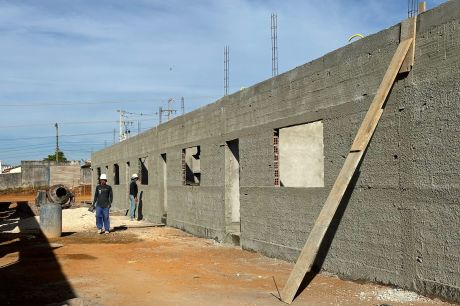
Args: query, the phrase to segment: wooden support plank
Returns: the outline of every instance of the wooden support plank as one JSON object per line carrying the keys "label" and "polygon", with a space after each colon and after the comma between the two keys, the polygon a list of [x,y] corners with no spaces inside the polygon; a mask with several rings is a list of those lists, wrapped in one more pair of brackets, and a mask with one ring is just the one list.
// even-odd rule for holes
{"label": "wooden support plank", "polygon": [[399,72],[404,73],[409,72],[412,68],[415,58],[415,45],[416,29],[416,25],[417,17],[415,16],[404,20],[401,24],[400,42],[411,38],[412,38],[413,42],[402,64]]}
{"label": "wooden support plank", "polygon": [[310,272],[315,260],[321,244],[326,233],[347,188],[360,162],[366,148],[374,132],[383,111],[382,107],[411,45],[413,40],[409,38],[400,43],[393,57],[366,116],[359,129],[352,147],[338,176],[322,209],[313,227],[297,261],[284,287],[280,293],[282,301],[290,304],[293,300],[306,274]]}
{"label": "wooden support plank", "polygon": [[365,149],[375,129],[383,111],[382,108],[385,102],[387,96],[393,84],[404,59],[412,43],[412,39],[408,38],[400,43],[394,55],[370,107],[363,121],[351,148],[351,151],[359,151]]}
{"label": "wooden support plank", "polygon": [[426,10],[426,2],[424,1],[419,3],[418,13],[421,14],[425,12]]}

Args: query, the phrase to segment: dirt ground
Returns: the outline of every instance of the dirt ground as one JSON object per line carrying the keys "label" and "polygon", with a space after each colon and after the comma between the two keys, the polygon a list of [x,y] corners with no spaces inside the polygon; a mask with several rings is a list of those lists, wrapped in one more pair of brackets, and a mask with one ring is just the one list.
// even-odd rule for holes
{"label": "dirt ground", "polygon": [[[26,189],[12,193],[8,193],[4,194],[0,193],[0,202],[11,202],[26,201],[30,203],[34,203],[37,191],[38,190],[32,189]],[[75,202],[79,203],[80,202],[91,201],[92,199],[91,190],[91,186],[86,185],[82,186],[76,187],[70,190],[75,194]]]}
{"label": "dirt ground", "polygon": [[[59,238],[47,240],[31,231],[30,223],[35,221],[28,211],[5,207],[0,213],[0,300],[2,305],[44,305],[48,304],[63,305],[65,300],[70,305],[286,305],[278,299],[278,289],[283,286],[294,264],[265,257],[257,253],[245,251],[237,247],[222,245],[212,240],[198,238],[170,227],[153,227],[147,222],[128,221],[125,216],[113,216],[115,230],[108,235],[96,233],[94,226],[83,227],[81,222],[94,222],[94,215],[89,215],[85,207],[63,213],[63,223],[68,223],[66,232]],[[419,296],[414,293],[372,284],[362,284],[341,280],[331,275],[319,274],[297,298],[292,305],[450,305],[439,301]],[[17,227],[22,231],[16,233],[12,230]],[[23,224],[29,224],[27,231]]]}

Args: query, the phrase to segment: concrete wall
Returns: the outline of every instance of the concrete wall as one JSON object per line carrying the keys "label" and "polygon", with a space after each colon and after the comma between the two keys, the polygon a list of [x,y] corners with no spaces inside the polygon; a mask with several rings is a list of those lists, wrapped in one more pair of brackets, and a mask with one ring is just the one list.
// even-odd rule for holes
{"label": "concrete wall", "polygon": [[50,167],[54,162],[42,161],[21,161],[22,175],[22,185],[30,187],[41,186],[45,186],[49,185],[50,177]]}
{"label": "concrete wall", "polygon": [[16,188],[21,185],[21,173],[6,173],[4,174],[0,174],[0,190],[3,190]]}
{"label": "concrete wall", "polygon": [[91,167],[81,167],[80,172],[80,184],[83,185],[88,185],[92,183],[92,172]]}
{"label": "concrete wall", "polygon": [[58,165],[51,161],[21,161],[21,172],[16,175],[15,177],[0,176],[0,190],[11,188],[34,187],[48,186],[58,184],[64,184],[70,187],[77,186],[81,184],[91,184],[92,173],[90,167],[81,169],[78,162],[73,161],[66,163],[61,163]]}
{"label": "concrete wall", "polygon": [[[227,228],[230,205],[226,205],[226,178],[226,141],[238,139],[239,149],[241,247],[291,261],[296,259],[341,168],[357,130],[372,100],[399,42],[400,24],[379,32],[283,74],[236,93],[92,155],[93,168],[112,169],[115,162],[120,164],[122,174],[128,160],[131,164],[130,174],[139,157],[147,156],[149,171],[149,184],[140,186],[143,196],[143,215],[148,219],[158,223],[167,212],[167,224],[200,236],[223,240],[228,233]],[[407,75],[399,78],[390,93],[383,116],[350,189],[345,196],[319,257],[322,268],[345,278],[376,281],[460,301],[460,235],[458,228],[460,221],[460,132],[460,1],[451,1],[425,13],[418,18],[415,68]],[[296,188],[274,186],[274,131],[285,127],[319,121],[323,121],[324,167],[324,187]],[[201,186],[182,186],[182,149],[199,145],[201,149]],[[120,185],[114,186],[116,208],[127,208],[128,180],[122,177]],[[167,184],[163,183],[167,172]]]}
{"label": "concrete wall", "polygon": [[50,174],[50,178],[49,185],[63,184],[71,188],[80,185],[80,175],[81,169],[79,165],[54,165],[49,168]]}

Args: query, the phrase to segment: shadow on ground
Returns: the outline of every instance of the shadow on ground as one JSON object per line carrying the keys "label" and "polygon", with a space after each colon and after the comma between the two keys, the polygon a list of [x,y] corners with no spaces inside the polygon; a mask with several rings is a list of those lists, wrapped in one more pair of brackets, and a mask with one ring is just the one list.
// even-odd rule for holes
{"label": "shadow on ground", "polygon": [[[2,305],[44,305],[61,302],[75,298],[76,294],[63,273],[52,249],[63,246],[58,244],[51,244],[42,234],[39,230],[34,233],[30,232],[30,227],[26,229],[22,228],[20,220],[34,216],[33,212],[27,202],[21,202],[16,205],[9,203],[0,203],[0,272],[2,283],[0,287],[0,300]],[[12,230],[19,226],[20,233],[4,233]],[[36,224],[36,228],[40,228],[35,220]]]}

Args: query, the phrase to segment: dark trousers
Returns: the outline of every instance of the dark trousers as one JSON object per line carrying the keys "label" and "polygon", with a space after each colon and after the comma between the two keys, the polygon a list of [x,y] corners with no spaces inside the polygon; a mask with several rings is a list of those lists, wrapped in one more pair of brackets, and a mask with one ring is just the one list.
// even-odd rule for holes
{"label": "dark trousers", "polygon": [[111,209],[107,208],[103,208],[98,206],[96,206],[96,225],[98,229],[102,229],[104,225],[105,231],[109,231],[110,230],[109,211]]}

